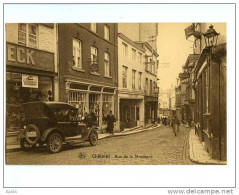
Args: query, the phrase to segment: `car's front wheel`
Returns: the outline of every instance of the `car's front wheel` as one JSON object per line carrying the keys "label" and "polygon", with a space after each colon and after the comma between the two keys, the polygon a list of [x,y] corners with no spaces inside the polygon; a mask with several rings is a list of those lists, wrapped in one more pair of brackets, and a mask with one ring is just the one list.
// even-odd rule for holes
{"label": "car's front wheel", "polygon": [[47,145],[48,149],[51,153],[57,153],[61,151],[62,149],[63,144],[63,140],[62,136],[58,133],[53,133],[48,137],[47,141]]}
{"label": "car's front wheel", "polygon": [[32,145],[27,142],[25,138],[24,138],[20,140],[20,146],[24,151],[28,151],[36,147],[35,145]]}
{"label": "car's front wheel", "polygon": [[95,146],[97,144],[98,140],[98,135],[96,131],[92,131],[89,136],[89,141],[92,146]]}

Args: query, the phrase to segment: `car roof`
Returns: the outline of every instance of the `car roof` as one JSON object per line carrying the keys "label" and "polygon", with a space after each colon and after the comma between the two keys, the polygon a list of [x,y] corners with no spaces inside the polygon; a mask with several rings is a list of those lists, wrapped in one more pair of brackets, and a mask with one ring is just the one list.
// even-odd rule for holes
{"label": "car roof", "polygon": [[48,106],[58,106],[63,105],[68,106],[74,108],[75,108],[75,107],[67,103],[63,102],[58,102],[52,101],[48,102],[42,101],[37,101],[33,102],[28,102],[24,104],[46,104]]}

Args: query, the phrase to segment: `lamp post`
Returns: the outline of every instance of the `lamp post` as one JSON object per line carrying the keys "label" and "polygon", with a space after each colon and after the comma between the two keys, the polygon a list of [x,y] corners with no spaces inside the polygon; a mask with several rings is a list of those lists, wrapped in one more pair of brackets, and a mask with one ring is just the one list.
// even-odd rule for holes
{"label": "lamp post", "polygon": [[[211,60],[212,56],[213,58],[213,51],[217,44],[218,36],[221,34],[216,32],[216,31],[213,27],[213,25],[210,25],[208,30],[204,33],[203,34],[205,41],[206,46],[205,49],[207,49]],[[221,79],[220,76],[221,72],[220,67],[220,62],[219,65],[219,73],[218,77],[219,81],[219,85],[218,90],[219,88],[218,96],[219,104],[218,109],[219,117],[218,115],[219,125],[219,129],[218,127],[219,133],[219,159],[221,160],[221,127],[221,114],[220,97],[221,96],[220,89],[221,82],[220,79]],[[210,61],[209,64],[210,66]],[[211,75],[211,70],[210,73]]]}
{"label": "lamp post", "polygon": [[207,29],[206,33],[203,33],[203,34],[205,41],[206,47],[208,50],[209,48],[211,52],[212,50],[217,44],[218,37],[220,34],[221,33],[217,33],[215,29],[214,30],[213,25],[210,25],[208,31]]}

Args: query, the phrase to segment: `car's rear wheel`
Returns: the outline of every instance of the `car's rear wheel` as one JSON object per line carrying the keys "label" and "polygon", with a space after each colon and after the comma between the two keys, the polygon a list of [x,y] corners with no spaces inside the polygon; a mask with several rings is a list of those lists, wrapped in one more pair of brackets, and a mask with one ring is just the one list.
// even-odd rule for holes
{"label": "car's rear wheel", "polygon": [[62,136],[58,133],[53,133],[50,135],[49,136],[47,140],[47,144],[48,150],[52,153],[57,153],[61,151],[62,149],[63,144],[63,140]]}
{"label": "car's rear wheel", "polygon": [[89,141],[92,146],[95,146],[97,144],[98,140],[98,135],[96,131],[92,131],[89,136]]}
{"label": "car's rear wheel", "polygon": [[28,151],[35,148],[36,146],[37,145],[32,145],[27,142],[25,138],[24,138],[20,140],[20,146],[24,151]]}

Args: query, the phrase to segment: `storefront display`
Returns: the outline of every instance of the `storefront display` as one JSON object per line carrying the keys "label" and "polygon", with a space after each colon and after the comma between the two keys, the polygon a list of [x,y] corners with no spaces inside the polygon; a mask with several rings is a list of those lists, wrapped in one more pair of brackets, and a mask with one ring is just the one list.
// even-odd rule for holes
{"label": "storefront display", "polygon": [[86,110],[87,105],[86,102],[87,104],[86,97],[86,92],[80,92],[74,91],[70,91],[69,95],[68,102],[69,103],[74,106],[78,109],[78,115],[81,120],[84,115],[87,109]]}
{"label": "storefront display", "polygon": [[99,120],[100,104],[100,94],[89,94],[89,112],[92,116],[94,113],[94,116],[96,120],[96,124],[99,125]]}
{"label": "storefront display", "polygon": [[105,119],[108,114],[112,111],[114,115],[115,112],[114,107],[115,91],[116,90],[112,88],[108,88],[101,86],[95,85],[91,85],[83,83],[70,82],[66,84],[68,92],[67,91],[68,103],[72,105],[78,109],[78,115],[80,119],[82,119],[86,113],[90,114],[93,120],[94,120],[94,124],[100,127],[106,123]]}
{"label": "storefront display", "polygon": [[107,94],[103,94],[103,106],[102,111],[103,117],[105,117],[111,112],[109,111],[113,111],[113,95]]}
{"label": "storefront display", "polygon": [[33,75],[21,74],[22,73],[7,72],[6,75],[6,104],[7,128],[13,128],[13,129],[21,127],[21,106],[23,103],[35,101],[53,101],[53,96],[52,92],[53,88],[53,82],[51,77]]}

